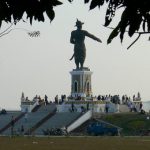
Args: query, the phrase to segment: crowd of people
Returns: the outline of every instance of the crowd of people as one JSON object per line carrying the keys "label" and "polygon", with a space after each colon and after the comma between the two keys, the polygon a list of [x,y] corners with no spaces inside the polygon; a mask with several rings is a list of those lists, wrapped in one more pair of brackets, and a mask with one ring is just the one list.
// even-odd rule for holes
{"label": "crowd of people", "polygon": [[54,98],[55,99],[51,101],[51,99],[49,102],[48,97],[46,94],[42,99],[41,96],[36,95],[32,100],[29,100],[28,97],[24,98],[24,97],[21,98],[22,102],[38,102],[39,105],[44,103],[46,105],[53,103],[57,104],[61,104],[65,101],[66,101],[67,98],[65,94],[60,96],[62,97],[60,99],[57,94]]}
{"label": "crowd of people", "polygon": [[[119,106],[121,104],[127,105],[129,108],[131,112],[136,112],[140,110],[142,110],[143,104],[142,106],[142,102],[137,104],[134,102],[137,100],[141,100],[140,95],[138,92],[137,97],[134,95],[133,96],[131,99],[130,96],[125,95],[119,96],[121,95],[110,95],[112,94],[104,95],[100,95],[93,97],[91,94],[91,100],[103,101],[106,102],[105,111],[108,112],[109,110],[109,102],[111,102]],[[44,98],[41,98],[41,96],[37,96],[37,94],[33,99],[33,103],[34,101],[38,102],[39,106],[41,104],[49,105],[48,104],[52,103],[59,104],[61,105],[64,101],[68,101],[73,99],[78,100],[82,100],[82,98],[78,96],[75,98],[70,99],[70,97],[68,97],[64,94],[63,93],[60,97],[57,95],[55,96],[53,101],[49,101],[47,95],[44,96]],[[76,110],[75,109],[72,105],[71,107],[71,110],[72,112]],[[29,101],[27,96],[25,99],[25,101]],[[81,107],[82,111],[84,111],[83,107],[82,109]]]}
{"label": "crowd of people", "polygon": [[120,98],[120,95],[113,95],[113,96],[109,94],[110,95],[99,95],[97,96],[97,100],[106,101],[105,111],[108,112],[109,106],[107,102],[109,102],[109,101],[115,104],[118,104],[118,108],[120,103],[121,104],[127,105],[130,111],[133,112],[137,112],[141,111],[139,112],[144,113],[143,107],[143,103],[142,105],[140,94],[138,92],[137,97],[134,95],[133,94],[132,100],[129,96],[125,95],[122,95]]}
{"label": "crowd of people", "polygon": [[66,101],[67,98],[65,94],[63,96],[62,94],[60,100],[57,94],[54,99],[55,104],[61,104],[65,101]]}
{"label": "crowd of people", "polygon": [[110,95],[99,95],[97,96],[97,100],[102,100],[103,101],[107,100],[105,101],[111,101],[111,102],[120,104],[123,103],[121,104],[126,104],[130,101],[132,101],[141,100],[139,95],[136,97],[134,94],[132,99],[131,100],[130,96],[125,95],[119,96],[121,95],[112,95],[108,94]]}
{"label": "crowd of people", "polygon": [[[95,99],[99,101],[111,101],[112,103],[119,104],[128,104],[128,102],[132,101],[136,101],[137,99],[140,100],[140,95],[137,96],[137,98],[134,94],[132,98],[130,98],[130,96],[125,95],[119,96],[121,95],[114,95],[108,94],[110,95],[102,95],[94,96],[94,98],[91,94],[91,100]],[[69,96],[68,97],[64,94],[63,94],[59,97],[57,94],[54,98],[54,100],[50,101],[49,102],[48,97],[46,94],[42,99],[41,96],[36,95],[33,99],[32,101],[35,102],[33,101],[37,101],[40,103],[38,104],[45,103],[45,105],[46,105],[53,102],[57,104],[61,104],[65,101],[71,100],[75,99],[73,100],[83,100],[81,96],[80,95],[75,97]],[[25,101],[30,101],[27,96],[26,98],[22,98],[24,102]]]}
{"label": "crowd of people", "polygon": [[52,101],[48,101],[48,96],[46,95],[45,94],[44,98],[40,98],[42,97],[37,95],[31,100],[29,100],[27,96],[25,99],[22,95],[21,100],[23,102],[37,102],[38,104],[38,105],[42,104],[49,105],[47,104],[52,103]]}

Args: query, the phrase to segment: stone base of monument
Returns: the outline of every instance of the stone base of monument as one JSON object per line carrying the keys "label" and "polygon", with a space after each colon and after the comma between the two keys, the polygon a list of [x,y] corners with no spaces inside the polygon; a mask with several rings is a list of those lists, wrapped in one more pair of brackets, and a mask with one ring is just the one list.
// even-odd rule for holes
{"label": "stone base of monument", "polygon": [[85,67],[81,69],[74,69],[70,72],[71,76],[71,94],[70,98],[81,100],[81,99],[84,100],[87,98],[89,98],[89,100],[92,95],[92,90],[91,77],[92,73],[89,68]]}
{"label": "stone base of monument", "polygon": [[[106,103],[105,101],[97,101],[97,99],[92,96],[92,84],[91,77],[92,73],[89,68],[85,67],[81,69],[74,69],[70,72],[71,76],[71,94],[68,98],[68,101],[67,101],[60,105],[57,105],[57,111],[60,112],[85,112],[89,110],[90,110],[93,112],[105,113],[105,109]],[[110,102],[107,102],[109,106],[109,112],[116,112],[117,110],[115,105]]]}

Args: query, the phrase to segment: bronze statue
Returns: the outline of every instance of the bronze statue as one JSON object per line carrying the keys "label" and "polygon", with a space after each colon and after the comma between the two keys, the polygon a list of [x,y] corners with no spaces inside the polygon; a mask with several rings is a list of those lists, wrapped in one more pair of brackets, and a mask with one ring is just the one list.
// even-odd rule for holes
{"label": "bronze statue", "polygon": [[99,42],[103,42],[100,39],[84,30],[82,30],[82,25],[85,23],[83,23],[77,19],[75,27],[76,25],[77,29],[77,30],[72,31],[71,34],[70,42],[73,44],[74,44],[74,53],[70,60],[74,59],[73,58],[75,59],[76,69],[79,69],[79,65],[80,63],[80,67],[82,70],[85,59],[86,55],[86,48],[84,42],[85,36],[89,37]]}

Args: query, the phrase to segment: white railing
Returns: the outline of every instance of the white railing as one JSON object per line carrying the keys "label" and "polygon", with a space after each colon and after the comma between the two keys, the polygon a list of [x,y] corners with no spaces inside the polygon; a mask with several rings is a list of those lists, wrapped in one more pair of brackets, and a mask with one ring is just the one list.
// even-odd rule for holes
{"label": "white railing", "polygon": [[76,128],[78,127],[86,121],[90,119],[92,116],[92,111],[89,110],[88,112],[84,113],[81,117],[76,120],[70,125],[67,127],[67,131],[68,133],[72,131]]}

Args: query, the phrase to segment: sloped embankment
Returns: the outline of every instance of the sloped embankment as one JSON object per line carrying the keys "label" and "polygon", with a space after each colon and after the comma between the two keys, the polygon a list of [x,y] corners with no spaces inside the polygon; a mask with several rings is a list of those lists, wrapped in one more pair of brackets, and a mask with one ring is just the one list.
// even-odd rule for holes
{"label": "sloped embankment", "polygon": [[121,114],[117,113],[119,114],[109,114],[101,116],[101,118],[100,119],[108,122],[118,126],[122,128],[123,128],[122,133],[124,135],[133,135],[131,136],[137,135],[141,135],[146,134],[144,133],[148,130],[150,130],[150,119],[148,119],[148,116],[150,115],[146,114],[145,115],[138,113],[127,113]]}

